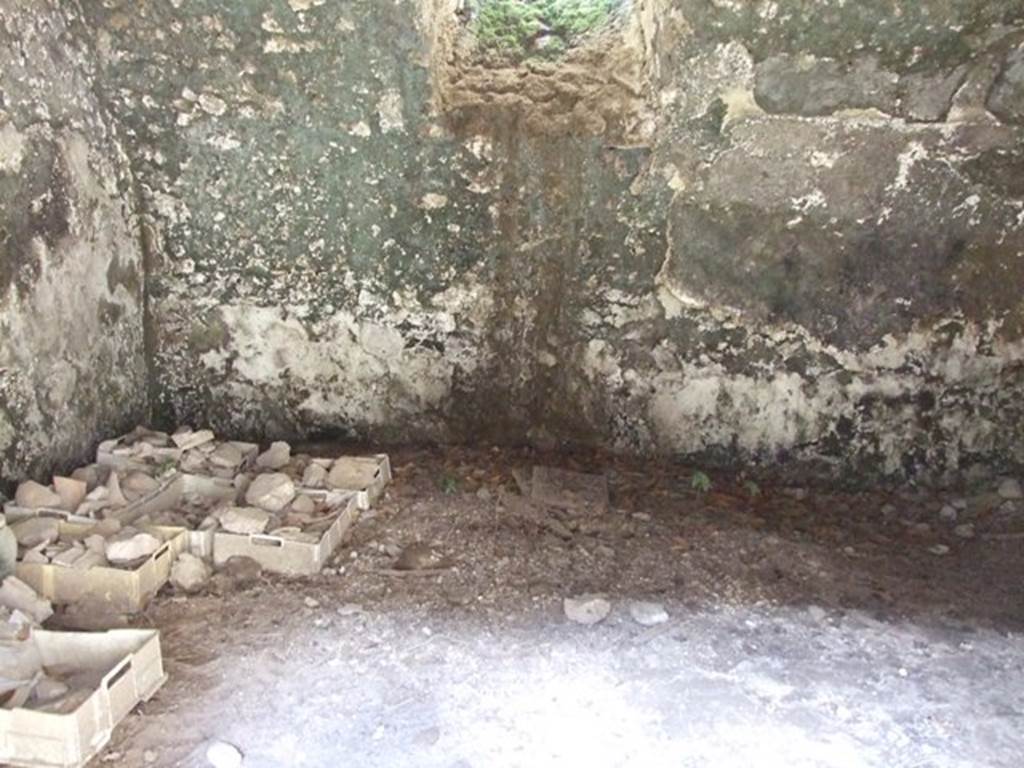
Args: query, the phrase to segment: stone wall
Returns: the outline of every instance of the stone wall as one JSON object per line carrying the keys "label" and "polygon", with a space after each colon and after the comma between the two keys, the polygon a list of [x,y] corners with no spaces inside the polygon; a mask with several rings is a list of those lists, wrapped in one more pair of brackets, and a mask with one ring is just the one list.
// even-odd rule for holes
{"label": "stone wall", "polygon": [[449,0],[270,0],[146,2],[139,0],[86,0],[107,99],[125,132],[152,233],[148,281],[158,411],[166,421],[200,421],[250,436],[338,434],[381,440],[425,439],[605,445],[619,451],[685,454],[706,460],[789,462],[824,472],[949,479],[977,464],[992,469],[1024,460],[1021,285],[1024,245],[1023,9],[1017,0],[779,0],[772,2],[636,0],[633,23],[564,60],[488,69],[468,55]]}
{"label": "stone wall", "polygon": [[143,344],[143,269],[128,164],[113,128],[95,93],[94,59],[76,4],[45,0],[5,0],[0,3],[0,478],[8,482],[86,457],[99,437],[145,417],[146,371]]}

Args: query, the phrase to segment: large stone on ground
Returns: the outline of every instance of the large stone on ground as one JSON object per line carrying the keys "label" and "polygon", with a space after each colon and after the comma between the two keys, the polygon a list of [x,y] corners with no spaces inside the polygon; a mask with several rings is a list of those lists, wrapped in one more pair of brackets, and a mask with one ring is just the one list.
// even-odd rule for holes
{"label": "large stone on ground", "polygon": [[208,565],[200,558],[189,553],[182,553],[177,558],[172,568],[170,578],[174,588],[190,593],[196,592],[203,588],[210,579],[211,571]]}
{"label": "large stone on ground", "polygon": [[246,491],[245,498],[247,503],[269,512],[280,512],[295,498],[296,490],[293,481],[286,475],[278,473],[259,475],[253,480]]}
{"label": "large stone on ground", "polygon": [[565,598],[563,604],[565,615],[570,621],[587,626],[591,626],[601,622],[611,613],[611,603],[603,597],[592,595],[585,595],[577,598]]}

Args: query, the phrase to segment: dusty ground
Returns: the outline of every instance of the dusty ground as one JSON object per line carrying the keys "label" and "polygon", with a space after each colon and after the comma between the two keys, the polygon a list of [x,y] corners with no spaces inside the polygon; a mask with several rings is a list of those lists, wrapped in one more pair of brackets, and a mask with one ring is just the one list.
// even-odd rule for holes
{"label": "dusty ground", "polygon": [[[693,491],[689,471],[679,467],[494,451],[393,452],[396,479],[384,501],[356,526],[330,572],[309,580],[266,579],[219,596],[161,596],[137,623],[161,628],[168,683],[122,725],[102,759],[116,765],[202,766],[208,739],[228,740],[246,753],[246,766],[656,766],[1017,767],[1024,761],[1024,536],[1024,505],[1005,504],[992,492],[940,497],[914,493],[839,494],[763,485],[758,496],[739,479],[715,475],[711,493]],[[613,510],[605,516],[546,516],[518,498],[511,468],[536,462],[609,471]],[[414,541],[434,542],[456,563],[440,577],[397,577],[374,572],[389,565],[397,548]],[[561,599],[582,592],[603,592],[614,605],[609,619],[591,629],[566,622]],[[633,599],[660,601],[672,618],[658,627],[642,628],[628,614]],[[967,507],[955,523],[941,518],[939,508],[954,499]],[[973,522],[975,539],[960,538],[952,528]],[[937,543],[950,547],[947,555],[932,554]]]}

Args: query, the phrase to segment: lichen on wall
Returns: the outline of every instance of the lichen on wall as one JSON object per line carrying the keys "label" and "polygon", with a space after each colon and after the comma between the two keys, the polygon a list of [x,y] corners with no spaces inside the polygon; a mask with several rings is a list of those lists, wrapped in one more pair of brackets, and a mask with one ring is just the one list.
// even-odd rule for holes
{"label": "lichen on wall", "polygon": [[88,0],[83,6],[96,34],[105,96],[124,129],[146,207],[152,267],[148,277],[159,410],[167,421],[203,421],[256,436],[337,433],[362,437],[583,444],[731,461],[798,464],[836,476],[953,478],[980,464],[992,469],[1024,460],[1020,283],[1024,253],[1021,52],[1024,10],[1018,1],[843,0],[634,0],[630,19],[606,36],[552,61],[482,62],[467,53],[455,0],[313,2]]}
{"label": "lichen on wall", "polygon": [[143,344],[143,272],[128,164],[109,117],[104,113],[95,91],[93,54],[74,4],[16,1],[0,6],[0,477],[5,485],[29,474],[40,474],[62,464],[87,458],[96,440],[145,416],[146,372]]}

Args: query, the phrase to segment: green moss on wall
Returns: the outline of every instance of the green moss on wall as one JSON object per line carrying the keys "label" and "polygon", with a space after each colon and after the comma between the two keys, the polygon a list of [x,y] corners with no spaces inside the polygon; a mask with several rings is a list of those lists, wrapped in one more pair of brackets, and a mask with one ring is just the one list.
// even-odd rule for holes
{"label": "green moss on wall", "polygon": [[599,30],[611,21],[616,11],[622,5],[621,0],[478,0],[472,25],[472,29],[482,50],[510,59],[558,56],[589,33]]}

